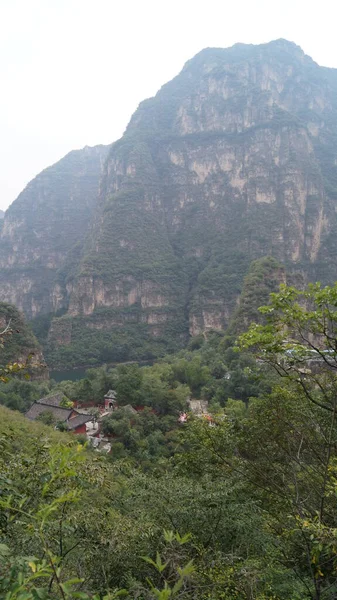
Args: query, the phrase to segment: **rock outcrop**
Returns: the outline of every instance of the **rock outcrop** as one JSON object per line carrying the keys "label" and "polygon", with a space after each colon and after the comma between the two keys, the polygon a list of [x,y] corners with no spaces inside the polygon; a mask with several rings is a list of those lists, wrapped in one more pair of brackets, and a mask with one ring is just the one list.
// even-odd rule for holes
{"label": "rock outcrop", "polygon": [[[95,174],[91,177],[92,190],[98,188],[98,173],[106,157],[97,195],[86,192],[85,177],[71,175],[60,213],[58,195],[46,178],[48,170],[31,183],[7,212],[2,232],[0,298],[16,302],[30,317],[63,310],[64,314],[53,319],[48,336],[49,357],[54,364],[96,364],[103,361],[148,358],[178,347],[190,336],[211,328],[225,329],[237,308],[242,283],[252,261],[269,255],[282,264],[288,277],[332,281],[337,278],[336,256],[337,160],[337,70],[321,68],[292,43],[280,40],[259,46],[238,44],[228,49],[206,49],[190,60],[175,79],[164,86],[155,97],[142,102],[122,138],[107,149],[95,149]],[[75,230],[71,231],[72,194],[80,215]],[[30,273],[37,264],[44,282]],[[26,207],[28,197],[35,212]]]}
{"label": "rock outcrop", "polygon": [[33,180],[28,185],[6,212],[0,235],[0,300],[17,305],[30,319],[44,313],[56,312],[66,307],[68,302],[64,281],[65,276],[74,268],[80,255],[82,247],[92,216],[99,189],[99,182],[108,149],[104,145],[71,152],[56,164],[46,169]]}

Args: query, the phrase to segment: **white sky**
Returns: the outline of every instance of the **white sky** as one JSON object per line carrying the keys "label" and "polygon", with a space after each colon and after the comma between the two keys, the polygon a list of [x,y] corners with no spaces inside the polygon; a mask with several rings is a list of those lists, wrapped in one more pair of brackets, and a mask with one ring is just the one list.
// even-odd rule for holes
{"label": "white sky", "polygon": [[72,149],[101,143],[108,144],[120,137],[140,101],[155,94],[159,87],[177,74],[185,62],[205,46],[227,47],[237,42],[261,43],[282,37],[298,43],[320,65],[337,67],[336,0],[81,0],[0,0],[0,208],[6,208],[29,181],[44,168],[55,162]]}

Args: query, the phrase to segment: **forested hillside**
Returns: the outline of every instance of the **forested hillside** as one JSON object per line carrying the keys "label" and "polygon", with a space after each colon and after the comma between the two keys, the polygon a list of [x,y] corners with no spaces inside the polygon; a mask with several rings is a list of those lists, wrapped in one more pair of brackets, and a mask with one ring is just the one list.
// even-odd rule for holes
{"label": "forested hillside", "polygon": [[[0,477],[2,490],[0,500],[0,598],[17,600],[94,598],[165,599],[284,600],[331,599],[337,594],[336,505],[336,450],[337,286],[324,288],[316,284],[302,291],[282,285],[280,291],[271,295],[269,303],[259,311],[259,323],[254,323],[236,340],[219,332],[193,339],[189,349],[149,367],[125,366],[87,371],[87,381],[59,384],[64,393],[100,398],[107,385],[115,385],[121,408],[106,419],[106,431],[112,434],[112,452],[106,456],[82,446],[83,440],[24,419],[19,413],[0,408]],[[187,391],[195,398],[209,399],[208,415],[194,416],[190,411],[186,422],[177,422]],[[151,410],[126,418],[122,408],[127,402],[135,406],[142,401]],[[258,265],[246,282],[246,289],[260,277]]]}

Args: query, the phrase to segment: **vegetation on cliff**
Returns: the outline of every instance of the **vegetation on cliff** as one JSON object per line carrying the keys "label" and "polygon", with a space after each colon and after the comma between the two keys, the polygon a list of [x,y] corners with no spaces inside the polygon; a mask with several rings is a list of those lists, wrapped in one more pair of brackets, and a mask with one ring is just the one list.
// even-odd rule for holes
{"label": "vegetation on cliff", "polygon": [[[140,305],[135,305],[122,311],[114,308],[99,309],[89,317],[80,316],[72,318],[65,316],[53,321],[53,327],[63,331],[64,326],[67,335],[71,334],[71,343],[63,343],[62,338],[57,341],[51,337],[45,343],[45,353],[47,361],[55,370],[82,366],[86,367],[104,364],[131,361],[147,361],[178,350],[186,343],[187,339],[186,323],[179,312],[173,308],[169,310],[172,320],[168,323],[163,322],[157,335],[151,335],[151,328],[141,318],[142,311]],[[40,332],[40,324],[44,321],[42,317],[31,323],[37,336]],[[156,315],[164,314],[165,320],[168,311],[158,310]]]}
{"label": "vegetation on cliff", "polygon": [[239,295],[252,262],[270,256],[284,266],[287,282],[322,280],[331,284],[337,277],[335,256],[337,179],[335,152],[337,141],[337,90],[335,70],[319,67],[294,44],[279,40],[258,46],[238,44],[228,49],[206,49],[189,61],[178,76],[164,86],[155,97],[140,104],[122,138],[107,148],[88,148],[72,153],[37,177],[16,200],[5,216],[0,243],[1,282],[0,298],[16,303],[37,321],[35,327],[52,367],[91,366],[124,360],[150,359],[183,348],[189,336],[213,329],[226,329],[237,312]]}
{"label": "vegetation on cliff", "polygon": [[[0,373],[3,377],[1,379],[6,379],[6,375],[14,371],[18,372],[21,379],[45,380],[48,379],[48,372],[42,352],[41,347],[28,324],[25,321],[24,316],[15,306],[5,303],[0,303]],[[21,387],[21,391],[25,389],[24,381],[20,381],[13,384],[15,388]],[[17,397],[12,408],[18,408],[15,403],[18,399]]]}
{"label": "vegetation on cliff", "polygon": [[97,198],[99,179],[108,147],[99,146],[71,152],[57,163],[46,169],[30,182],[5,213],[0,236],[0,263],[1,267],[0,280],[0,299],[15,305],[23,311],[29,319],[38,315],[51,312],[56,313],[67,306],[65,279],[75,268],[82,248],[84,239],[92,218],[94,206]]}
{"label": "vegetation on cliff", "polygon": [[13,362],[14,360],[21,361],[23,356],[26,358],[35,352],[40,352],[40,348],[36,338],[29,326],[25,323],[24,316],[19,312],[17,308],[12,305],[5,303],[0,303],[0,314],[1,330],[3,331],[7,329],[6,342],[1,350],[1,366],[3,367],[8,363]]}

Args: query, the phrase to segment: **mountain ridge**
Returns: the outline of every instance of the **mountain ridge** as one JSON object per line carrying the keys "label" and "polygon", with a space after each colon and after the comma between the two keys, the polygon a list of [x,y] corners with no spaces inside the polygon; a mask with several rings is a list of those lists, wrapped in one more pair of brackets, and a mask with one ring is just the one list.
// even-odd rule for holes
{"label": "mountain ridge", "polygon": [[[325,283],[337,278],[335,237],[337,189],[337,70],[321,68],[293,42],[278,40],[260,46],[237,44],[227,49],[205,49],[187,62],[180,73],[160,89],[154,97],[143,101],[132,117],[123,136],[104,151],[95,165],[95,182],[85,225],[54,270],[48,299],[31,308],[30,317],[51,313],[47,341],[47,356],[53,365],[86,364],[133,359],[148,359],[183,346],[189,337],[210,329],[224,329],[229,326],[238,305],[243,282],[252,261],[271,256],[284,266],[288,280],[307,281],[322,278]],[[8,299],[10,252],[6,251],[0,285],[0,299]],[[8,228],[6,214],[0,245],[0,263],[3,256]],[[22,285],[16,297],[29,297]],[[38,298],[41,283],[35,283]]]}
{"label": "mountain ridge", "polygon": [[30,319],[38,314],[62,309],[64,305],[58,274],[73,252],[76,245],[82,242],[91,217],[94,202],[97,194],[100,171],[102,167],[101,160],[107,152],[107,147],[97,146],[93,148],[86,147],[81,150],[73,150],[55,164],[45,169],[31,181],[6,211],[1,233],[0,248],[0,263],[2,270],[0,277],[1,297],[4,301],[17,305]]}

